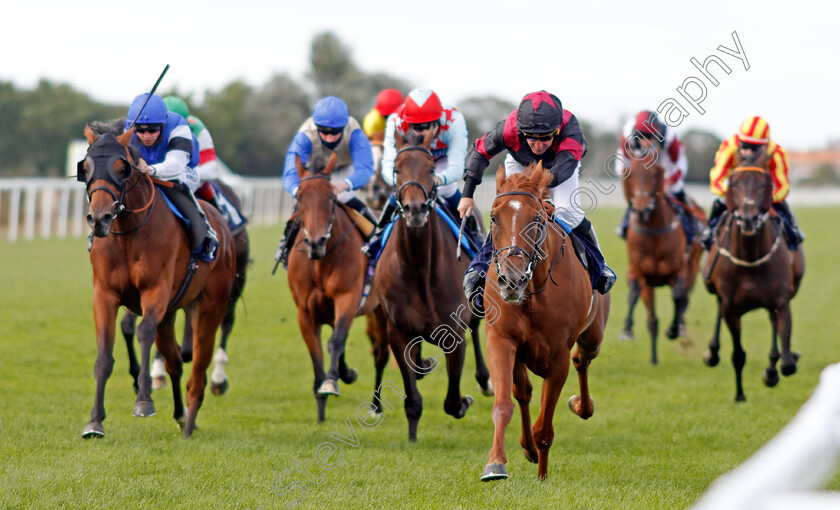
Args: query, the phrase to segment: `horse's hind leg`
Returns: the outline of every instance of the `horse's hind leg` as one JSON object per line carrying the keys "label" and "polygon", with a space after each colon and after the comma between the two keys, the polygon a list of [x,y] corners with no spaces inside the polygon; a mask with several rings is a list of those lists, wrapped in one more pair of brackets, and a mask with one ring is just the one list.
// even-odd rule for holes
{"label": "horse's hind leg", "polygon": [[654,287],[643,283],[641,291],[641,296],[648,313],[648,317],[647,324],[651,340],[651,364],[658,364],[657,353],[658,321],[655,310]]}
{"label": "horse's hind leg", "polygon": [[97,437],[104,437],[105,433],[102,424],[106,416],[104,405],[104,395],[106,383],[112,372],[114,363],[113,351],[115,338],[115,325],[118,306],[118,300],[116,296],[109,292],[100,291],[95,285],[94,290],[94,318],[96,326],[97,355],[94,367],[94,373],[96,380],[95,398],[90,421],[83,430],[82,437],[86,438]]}
{"label": "horse's hind leg", "polygon": [[594,412],[594,402],[590,395],[588,384],[588,369],[591,362],[599,354],[601,342],[603,338],[606,318],[599,316],[593,322],[587,330],[583,332],[577,340],[572,356],[572,360],[579,377],[580,395],[572,396],[569,401],[569,407],[575,414],[584,419],[591,417]]}
{"label": "horse's hind leg", "polygon": [[641,293],[641,287],[639,281],[634,277],[628,277],[629,292],[628,295],[628,311],[625,319],[624,328],[619,334],[619,340],[633,340],[635,337],[632,329],[633,325],[633,312]]}
{"label": "horse's hind leg", "polygon": [[158,352],[162,355],[169,375],[172,386],[174,407],[173,417],[179,425],[183,429],[186,419],[184,409],[183,397],[181,387],[181,379],[183,372],[183,363],[180,351],[175,340],[175,331],[174,327],[175,317],[175,312],[170,312],[164,319],[158,327],[156,344]]}
{"label": "horse's hind leg", "polygon": [[184,330],[180,349],[182,362],[187,363],[191,362],[193,357],[193,340],[194,336],[192,327],[191,312],[187,309],[184,310],[185,318]]}
{"label": "horse's hind leg", "polygon": [[232,330],[235,320],[235,308],[244,288],[246,278],[245,273],[248,255],[248,242],[246,234],[243,242],[240,238],[241,233],[235,238],[237,250],[237,270],[226,311],[221,324],[221,337],[220,344],[213,357],[214,367],[211,377],[210,389],[212,394],[219,396],[225,394],[229,387],[229,383],[225,369],[229,360],[226,352],[228,339]]}
{"label": "horse's hind leg", "polygon": [[710,367],[718,366],[716,365],[720,362],[719,355],[720,343],[719,339],[722,314],[722,306],[721,299],[718,297],[717,301],[718,307],[713,334],[709,344],[709,349],[703,356],[703,360],[706,365]]}
{"label": "horse's hind leg", "polygon": [[208,294],[191,316],[194,333],[193,342],[193,357],[191,373],[187,385],[187,402],[188,412],[183,436],[188,439],[196,428],[197,414],[203,401],[207,381],[206,372],[211,362],[215,341],[216,334],[224,312],[223,304],[211,299],[212,294]]}
{"label": "horse's hind leg", "polygon": [[463,337],[457,338],[458,342],[453,350],[446,352],[446,362],[448,382],[447,388],[447,392],[444,403],[444,409],[446,413],[458,419],[462,418],[475,400],[469,395],[461,396],[460,382],[463,371],[463,367],[466,355],[466,348]]}
{"label": "horse's hind leg", "polygon": [[688,293],[688,288],[685,277],[678,277],[672,288],[672,297],[674,304],[674,313],[673,322],[665,334],[670,339],[675,339],[686,334],[686,328],[684,320],[684,316],[689,302]]}
{"label": "horse's hind leg", "polygon": [[380,392],[384,370],[390,355],[390,349],[388,345],[387,332],[387,320],[381,307],[379,307],[367,315],[367,333],[371,341],[375,365],[375,383],[373,397],[374,409],[376,413],[382,413],[383,411]]}
{"label": "horse's hind leg", "polygon": [[531,427],[531,422],[529,406],[532,396],[533,387],[528,377],[527,370],[524,364],[520,362],[515,362],[513,368],[513,395],[519,405],[522,425],[522,433],[520,439],[520,444],[524,450],[526,458],[531,462],[538,463],[538,455]]}
{"label": "horse's hind leg", "polygon": [[484,396],[493,396],[494,392],[490,378],[489,371],[485,363],[481,348],[480,331],[480,327],[481,317],[474,316],[471,320],[469,325],[476,361],[476,370],[475,377],[479,385]]}
{"label": "horse's hind leg", "polygon": [[135,395],[139,390],[138,378],[140,370],[140,366],[137,360],[136,352],[133,344],[136,324],[136,315],[126,310],[126,311],[120,323],[121,330],[125,340],[129,361],[129,372],[132,377]]}
{"label": "horse's hind leg", "polygon": [[767,387],[775,387],[779,381],[779,376],[776,365],[780,357],[778,347],[778,341],[777,318],[772,308],[769,310],[772,331],[771,342],[771,349],[769,355],[769,364],[762,376],[762,380]]}
{"label": "horse's hind leg", "polygon": [[789,302],[785,302],[782,306],[778,307],[775,311],[774,329],[778,331],[781,345],[781,371],[784,376],[789,376],[794,374],[797,369],[796,365],[799,355],[791,351],[790,347],[792,327],[792,317]]}

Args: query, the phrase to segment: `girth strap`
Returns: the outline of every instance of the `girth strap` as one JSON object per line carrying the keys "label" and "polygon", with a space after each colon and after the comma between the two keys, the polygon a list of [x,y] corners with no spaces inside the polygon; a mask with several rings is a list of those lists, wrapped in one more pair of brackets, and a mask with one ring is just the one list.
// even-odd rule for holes
{"label": "girth strap", "polygon": [[183,298],[187,291],[198,268],[198,260],[195,254],[191,254],[186,274],[174,296],[167,307],[167,312],[171,311],[176,304]]}

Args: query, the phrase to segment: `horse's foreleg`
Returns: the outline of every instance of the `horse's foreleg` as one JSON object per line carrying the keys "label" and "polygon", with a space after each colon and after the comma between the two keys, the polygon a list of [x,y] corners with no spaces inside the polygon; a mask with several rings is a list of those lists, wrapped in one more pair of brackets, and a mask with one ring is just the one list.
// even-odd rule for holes
{"label": "horse's foreleg", "polygon": [[400,369],[403,379],[406,396],[404,400],[404,406],[409,428],[408,435],[411,442],[416,441],[418,427],[423,408],[423,401],[416,384],[418,373],[427,374],[437,367],[437,361],[429,366],[417,363],[419,345],[424,340],[419,336],[408,342],[402,330],[389,319],[387,327],[387,335],[389,343]]}
{"label": "horse's foreleg", "polygon": [[481,348],[480,331],[480,327],[481,317],[474,316],[470,321],[469,325],[476,361],[476,370],[475,377],[481,389],[483,395],[490,396],[494,395],[492,383],[490,381],[489,371],[485,363]]}
{"label": "horse's foreleg", "polygon": [[647,324],[651,340],[651,364],[658,364],[657,353],[658,321],[655,310],[655,296],[653,287],[643,282],[641,290],[641,296],[647,310],[648,314]]}
{"label": "horse's foreleg", "polygon": [[776,309],[775,314],[775,324],[774,329],[778,331],[781,345],[781,371],[783,375],[788,376],[793,375],[797,369],[796,365],[799,355],[791,350],[792,317],[789,302],[785,302],[784,305]]}
{"label": "horse's foreleg", "polygon": [[320,338],[320,325],[316,323],[314,317],[302,305],[298,310],[298,321],[302,336],[306,344],[313,365],[314,375],[314,382],[313,389],[316,400],[317,408],[317,418],[319,424],[325,420],[325,415],[326,395],[322,396],[317,393],[326,377],[323,366],[323,353]]}
{"label": "horse's foreleg", "polygon": [[541,411],[533,427],[533,432],[538,454],[538,479],[546,479],[547,473],[549,451],[552,445],[554,436],[554,430],[552,421],[558,399],[569,371],[570,356],[568,352],[557,359],[550,373],[544,380],[541,397]]}
{"label": "horse's foreleg", "polygon": [[329,395],[340,396],[338,385],[339,378],[347,384],[352,383],[358,376],[356,371],[347,367],[344,359],[347,336],[355,314],[358,301],[354,293],[347,293],[335,299],[335,322],[332,334],[327,342],[327,346],[330,357],[330,368],[326,375],[326,379],[317,391],[321,395]]}
{"label": "horse's foreleg", "polygon": [[140,366],[137,360],[136,352],[134,346],[134,339],[137,316],[129,311],[126,311],[120,323],[122,333],[126,344],[129,361],[129,372],[132,377],[135,395],[139,390],[138,376],[140,371]]}
{"label": "horse's foreleg", "polygon": [[113,350],[115,337],[115,325],[119,302],[117,296],[112,293],[100,290],[95,286],[94,291],[94,318],[96,327],[97,347],[97,355],[94,367],[94,373],[96,380],[96,386],[94,403],[91,413],[91,420],[84,429],[82,434],[83,438],[104,437],[105,433],[102,424],[106,416],[104,405],[104,395],[106,383],[112,372],[114,364]]}
{"label": "horse's foreleg", "polygon": [[624,325],[624,329],[619,333],[619,340],[634,340],[634,334],[632,329],[633,325],[633,312],[641,293],[641,285],[637,278],[630,276],[628,279],[629,292],[628,293],[628,310]]}
{"label": "horse's foreleg", "polygon": [[462,418],[466,413],[469,407],[473,404],[474,400],[470,395],[461,396],[460,385],[460,381],[463,371],[463,367],[466,355],[466,348],[463,337],[459,337],[456,344],[452,350],[446,351],[446,362],[448,383],[447,388],[447,392],[444,403],[444,409],[446,413],[458,419]]}
{"label": "horse's foreleg", "polygon": [[375,382],[373,398],[374,408],[377,413],[382,413],[383,411],[380,392],[384,370],[390,355],[390,349],[388,345],[387,332],[387,320],[381,307],[379,307],[367,315],[367,332],[372,344],[375,366]]}
{"label": "horse's foreleg", "polygon": [[533,463],[538,463],[538,455],[531,427],[531,422],[529,406],[532,396],[533,387],[528,377],[526,366],[520,362],[515,362],[513,368],[513,395],[519,405],[522,425],[522,432],[520,440],[520,444],[524,450],[526,458]]}
{"label": "horse's foreleg", "polygon": [[769,355],[769,364],[762,376],[762,380],[767,387],[773,387],[777,385],[779,380],[779,376],[776,365],[780,357],[778,347],[777,313],[770,307],[769,312],[772,332],[771,335],[771,349]]}
{"label": "horse's foreleg", "polygon": [[684,316],[689,302],[687,282],[685,276],[679,276],[672,286],[672,297],[674,304],[674,312],[673,321],[665,335],[670,339],[675,339],[686,334],[686,328],[684,320]]}
{"label": "horse's foreleg", "polygon": [[722,312],[725,319],[731,335],[733,343],[732,363],[735,371],[736,387],[736,393],[735,402],[742,402],[746,400],[743,390],[742,381],[742,371],[746,361],[746,354],[741,345],[741,319],[738,314],[728,309]]}
{"label": "horse's foreleg", "polygon": [[156,344],[158,353],[160,353],[164,360],[167,372],[169,375],[172,386],[174,408],[173,417],[183,429],[185,423],[185,418],[183,398],[180,384],[183,371],[183,361],[175,339],[175,331],[174,327],[175,319],[175,313],[170,311],[158,327]]}
{"label": "horse's foreleg", "polygon": [[151,397],[151,377],[150,373],[151,349],[156,339],[158,326],[165,314],[166,301],[165,294],[154,292],[149,292],[147,296],[143,296],[143,317],[137,327],[136,334],[140,345],[141,355],[141,366],[139,377],[140,385],[133,412],[134,417],[147,417],[155,414],[155,407]]}
{"label": "horse's foreleg", "polygon": [[491,378],[495,391],[492,419],[494,426],[494,434],[492,447],[481,479],[485,481],[508,478],[508,474],[504,466],[507,462],[504,445],[506,429],[512,417],[514,406],[511,396],[513,385],[516,348],[512,341],[502,337],[492,328],[487,328],[487,355]]}
{"label": "horse's foreleg", "polygon": [[[240,243],[240,235],[236,236],[237,260],[237,270],[227,307],[221,325],[221,337],[220,344],[213,357],[214,368],[211,377],[210,385],[211,393],[218,396],[223,395],[229,389],[229,383],[226,371],[226,366],[229,360],[226,350],[229,337],[235,321],[235,307],[245,285],[245,270],[247,266],[248,250],[247,234]],[[240,247],[241,242],[244,242],[244,247]],[[240,251],[244,249],[244,255]]]}
{"label": "horse's foreleg", "polygon": [[722,303],[719,297],[717,299],[718,308],[712,337],[709,343],[709,350],[704,354],[703,359],[704,362],[707,366],[712,367],[716,366],[719,362],[719,355],[720,343],[719,339],[720,335],[720,330],[722,315]]}

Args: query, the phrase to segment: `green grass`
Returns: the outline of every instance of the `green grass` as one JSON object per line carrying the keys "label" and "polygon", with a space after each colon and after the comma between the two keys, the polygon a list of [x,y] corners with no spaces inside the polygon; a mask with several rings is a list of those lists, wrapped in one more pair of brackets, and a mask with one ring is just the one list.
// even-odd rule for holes
{"label": "green grass", "polygon": [[[832,226],[840,208],[797,210],[807,241],[808,268],[799,296],[793,301],[794,348],[802,353],[798,373],[769,390],[760,382],[769,349],[770,326],[765,312],[751,313],[744,321],[744,344],[748,357],[743,379],[748,402],[736,405],[729,333],[722,332],[721,365],[711,370],[701,363],[714,319],[714,301],[700,284],[695,287],[687,316],[689,336],[676,342],[659,341],[659,366],[650,365],[643,304],[636,309],[636,341],[616,341],[626,311],[625,245],[610,233],[621,211],[604,209],[592,215],[610,264],[621,274],[601,355],[591,367],[591,385],[597,413],[584,422],[560,405],[555,416],[555,439],[546,482],[536,480],[536,467],[525,460],[518,445],[521,424],[515,415],[507,434],[510,480],[489,484],[478,482],[492,441],[491,398],[481,397],[473,377],[473,356],[469,354],[461,389],[477,399],[463,420],[451,419],[441,409],[447,377],[439,370],[418,383],[425,403],[416,445],[407,443],[407,422],[397,396],[390,400],[397,406],[376,429],[364,430],[354,421],[356,406],[369,399],[373,381],[372,357],[361,320],[354,325],[348,343],[347,361],[361,372],[357,384],[342,387],[343,397],[329,400],[326,423],[316,425],[310,360],[298,329],[284,271],[271,278],[272,256],[282,228],[252,229],[253,264],[229,349],[231,390],[224,397],[207,396],[198,418],[200,428],[191,440],[183,440],[173,419],[170,389],[154,393],[158,414],[145,420],[131,417],[134,399],[124,345],[119,338],[115,349],[116,365],[106,391],[105,439],[83,440],[80,434],[89,417],[94,395],[93,363],[96,355],[91,300],[91,269],[83,239],[0,244],[0,273],[6,291],[0,294],[0,360],[4,362],[0,388],[0,508],[283,508],[304,497],[298,508],[657,508],[688,508],[715,478],[746,459],[786,424],[813,391],[822,368],[840,358],[833,327],[840,285],[840,259]],[[295,471],[295,462],[314,458],[316,447],[330,441],[337,449],[328,461],[342,463],[328,472],[309,464],[317,483]],[[668,290],[657,291],[660,324],[667,324],[672,315]],[[332,433],[348,435],[344,419],[351,418],[359,443],[354,447],[330,437]],[[272,482],[283,470],[291,470],[273,486],[279,491],[294,481],[306,486],[305,497],[296,489],[282,496],[272,491]],[[389,362],[385,377],[402,388],[400,372]],[[563,402],[579,390],[573,374],[561,396]],[[542,381],[532,375],[536,398]],[[829,488],[840,489],[840,477],[833,478]]]}

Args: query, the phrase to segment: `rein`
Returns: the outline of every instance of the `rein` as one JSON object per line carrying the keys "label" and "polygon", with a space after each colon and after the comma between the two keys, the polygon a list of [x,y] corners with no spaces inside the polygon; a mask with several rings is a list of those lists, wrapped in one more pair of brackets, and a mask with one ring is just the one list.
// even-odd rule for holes
{"label": "rein", "polygon": [[[433,184],[431,192],[427,192],[424,186],[419,181],[408,181],[398,188],[396,195],[396,202],[400,214],[405,216],[405,207],[401,199],[403,190],[411,186],[419,187],[422,192],[424,197],[424,202],[429,210],[433,210],[437,196],[437,185]],[[396,160],[400,154],[410,151],[420,151],[426,153],[434,162],[434,157],[430,150],[424,146],[420,145],[411,145],[400,148],[395,159],[395,173],[399,173],[396,170]],[[434,165],[431,170],[434,174]]]}
{"label": "rein", "polygon": [[[152,215],[153,209],[151,209],[156,201],[157,192],[154,187],[154,183],[149,175],[141,171],[141,176],[137,183],[131,183],[132,185],[131,189],[127,190],[121,187],[121,192],[122,198],[129,192],[136,187],[139,186],[144,176],[148,180],[151,190],[151,196],[149,201],[146,205],[139,209],[126,209],[121,200],[117,206],[119,210],[117,214],[118,215],[124,212],[128,214],[135,214],[150,209],[141,223],[134,227],[124,231],[110,231],[110,233],[117,235],[124,235],[140,229],[149,221]],[[136,168],[133,164],[131,168]]]}
{"label": "rein", "polygon": [[775,223],[773,223],[777,231],[774,242],[768,252],[761,257],[753,261],[747,261],[736,257],[727,249],[723,247],[719,247],[717,251],[734,264],[741,267],[758,267],[768,262],[773,255],[779,248],[781,244],[782,236],[779,226]]}
{"label": "rein", "polygon": [[[330,221],[327,227],[327,231],[325,236],[328,241],[331,237],[331,234],[336,216],[337,197],[333,194],[331,194],[332,207]],[[354,228],[351,227],[331,246],[326,249],[324,256],[325,256],[340,246],[352,232]],[[329,176],[322,174],[315,174],[301,179],[300,178],[300,183],[310,180],[317,179],[324,179],[329,181]],[[308,232],[303,226],[304,234],[308,236]],[[351,223],[355,223],[351,217]],[[303,241],[303,239],[296,244],[296,245]]]}

